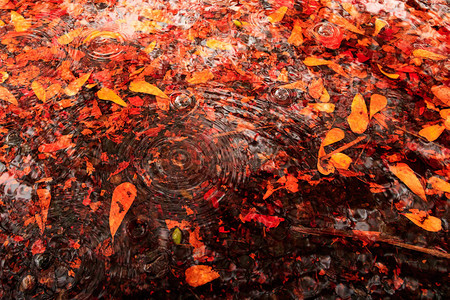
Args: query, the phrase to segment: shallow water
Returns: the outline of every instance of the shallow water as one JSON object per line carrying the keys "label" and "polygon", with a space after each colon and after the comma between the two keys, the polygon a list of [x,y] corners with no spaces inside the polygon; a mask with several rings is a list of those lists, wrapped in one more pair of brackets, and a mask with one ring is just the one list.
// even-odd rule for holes
{"label": "shallow water", "polygon": [[[449,131],[448,44],[450,10],[444,1],[349,1],[131,1],[0,1],[0,297],[4,299],[180,299],[218,298],[255,299],[374,299],[378,298],[441,299],[448,293],[448,265]],[[200,283],[189,274],[197,266],[210,266],[212,277]]]}

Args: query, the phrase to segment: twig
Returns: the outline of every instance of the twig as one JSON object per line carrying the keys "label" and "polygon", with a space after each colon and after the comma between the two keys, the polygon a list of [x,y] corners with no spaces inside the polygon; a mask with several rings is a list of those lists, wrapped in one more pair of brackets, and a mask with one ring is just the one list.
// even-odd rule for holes
{"label": "twig", "polygon": [[322,157],[319,159],[324,160],[329,158],[334,154],[339,153],[351,147],[360,142],[366,138],[366,136],[360,136],[351,142],[344,145]]}

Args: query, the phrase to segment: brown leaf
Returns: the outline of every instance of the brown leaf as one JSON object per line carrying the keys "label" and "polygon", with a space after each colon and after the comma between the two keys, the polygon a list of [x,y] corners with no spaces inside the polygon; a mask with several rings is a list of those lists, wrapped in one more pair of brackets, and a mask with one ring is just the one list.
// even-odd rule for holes
{"label": "brown leaf", "polygon": [[114,236],[121,224],[124,217],[131,206],[137,194],[137,190],[135,186],[131,183],[125,182],[116,187],[113,193],[110,211],[109,218],[110,230],[112,238],[114,239]]}
{"label": "brown leaf", "polygon": [[425,137],[429,142],[436,140],[442,133],[445,129],[445,126],[439,124],[435,124],[437,125],[428,126],[419,131],[419,135]]}
{"label": "brown leaf", "polygon": [[211,281],[220,277],[220,275],[209,266],[205,265],[195,265],[190,267],[185,271],[186,281],[187,283],[193,287],[197,287],[205,284]]}
{"label": "brown leaf", "polygon": [[0,86],[0,99],[6,101],[15,105],[18,106],[18,103],[16,99],[12,93],[4,87]]}
{"label": "brown leaf", "polygon": [[97,96],[102,100],[106,100],[111,101],[117,104],[122,106],[127,107],[127,103],[124,102],[121,97],[117,95],[114,91],[108,88],[104,87],[97,92]]}
{"label": "brown leaf", "polygon": [[403,215],[406,217],[415,224],[420,227],[428,231],[433,232],[437,232],[441,230],[442,228],[442,223],[440,219],[433,216],[428,215],[425,211],[416,210],[412,210],[411,209],[412,213],[404,213]]}
{"label": "brown leaf", "polygon": [[395,175],[413,192],[425,201],[427,201],[427,200],[424,189],[420,181],[414,172],[407,164],[403,163],[399,163],[393,166],[389,166],[389,170]]}
{"label": "brown leaf", "polygon": [[134,92],[140,93],[144,93],[154,95],[161,98],[168,98],[168,96],[156,86],[145,81],[134,81],[130,83],[129,89]]}
{"label": "brown leaf", "polygon": [[357,94],[354,98],[351,107],[351,113],[348,117],[347,120],[349,124],[352,131],[356,133],[360,134],[364,133],[367,128],[369,121],[367,109],[365,102],[361,94]]}
{"label": "brown leaf", "polygon": [[370,103],[370,113],[369,117],[370,119],[374,116],[373,115],[385,108],[387,104],[387,98],[384,96],[378,94],[374,94],[371,96]]}

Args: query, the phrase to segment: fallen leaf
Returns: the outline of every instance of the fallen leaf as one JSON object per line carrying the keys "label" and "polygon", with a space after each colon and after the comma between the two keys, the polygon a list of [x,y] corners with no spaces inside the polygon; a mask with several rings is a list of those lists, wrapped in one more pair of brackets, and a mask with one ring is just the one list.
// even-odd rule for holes
{"label": "fallen leaf", "polygon": [[156,46],[156,41],[154,41],[150,43],[144,50],[145,53],[149,54],[153,51]]}
{"label": "fallen leaf", "polygon": [[244,215],[240,214],[239,217],[240,218],[242,222],[246,222],[255,221],[263,224],[265,227],[269,228],[273,228],[278,227],[279,224],[283,221],[284,221],[284,218],[279,218],[281,217],[262,215],[252,211]]}
{"label": "fallen leaf", "polygon": [[321,146],[325,147],[326,146],[330,145],[337,142],[341,140],[345,137],[345,133],[342,129],[336,128],[332,128],[326,135],[323,141],[322,142]]}
{"label": "fallen leaf", "polygon": [[328,60],[312,57],[308,57],[304,60],[304,64],[307,66],[315,66],[328,65],[332,63],[333,62]]}
{"label": "fallen leaf", "polygon": [[36,191],[39,201],[40,210],[40,214],[35,215],[36,221],[40,229],[41,233],[42,235],[45,229],[45,225],[47,221],[48,211],[50,205],[51,197],[50,191],[47,189],[37,189]]}
{"label": "fallen leaf", "polygon": [[46,101],[46,91],[42,85],[37,81],[36,80],[32,82],[31,87],[33,91],[39,100],[40,100],[45,103]]}
{"label": "fallen leaf", "polygon": [[419,135],[424,137],[429,141],[431,142],[437,139],[442,133],[445,129],[445,126],[439,124],[435,124],[437,125],[428,126],[419,131]]}
{"label": "fallen leaf", "polygon": [[7,89],[1,86],[0,87],[0,99],[8,102],[17,106],[18,106],[18,103],[16,99],[12,93]]}
{"label": "fallen leaf", "polygon": [[374,116],[373,115],[385,108],[387,104],[387,98],[384,96],[378,94],[374,94],[371,96],[370,103],[370,113],[369,117],[370,119]]}
{"label": "fallen leaf", "polygon": [[77,94],[81,88],[89,78],[91,74],[91,72],[88,73],[83,75],[71,82],[64,90],[67,96],[73,96]]}
{"label": "fallen leaf", "polygon": [[127,103],[124,102],[121,97],[117,95],[114,91],[108,88],[104,87],[103,87],[97,92],[97,96],[102,100],[106,100],[111,101],[117,104],[122,106],[127,107]]}
{"label": "fallen leaf", "polygon": [[321,102],[329,102],[330,98],[330,96],[327,90],[324,88],[321,96],[320,99]]}
{"label": "fallen leaf", "polygon": [[0,74],[0,83],[2,83],[6,81],[9,77],[9,74],[7,72],[1,71]]}
{"label": "fallen leaf", "polygon": [[206,41],[206,46],[212,49],[227,50],[233,50],[233,46],[229,43],[221,41],[214,39],[210,39]]}
{"label": "fallen leaf", "polygon": [[384,27],[388,25],[389,24],[385,21],[381,19],[378,19],[378,17],[375,21],[375,29],[373,35],[374,36],[378,35],[379,33]]}
{"label": "fallen leaf", "polygon": [[383,71],[381,65],[377,64],[378,67],[381,73],[388,77],[392,79],[398,79],[400,75],[399,74],[395,74],[394,72],[394,74],[385,72]]}
{"label": "fallen leaf", "polygon": [[351,113],[348,117],[347,120],[349,124],[352,131],[356,133],[360,134],[364,133],[367,128],[369,121],[367,109],[365,102],[361,94],[357,94],[354,98],[351,107]]}
{"label": "fallen leaf", "polygon": [[422,49],[417,49],[413,51],[413,55],[416,57],[423,58],[425,58],[433,60],[443,60],[447,59],[447,56],[442,55],[429,51]]}
{"label": "fallen leaf", "polygon": [[448,106],[450,106],[450,87],[443,85],[439,86],[433,86],[431,89],[431,91],[436,97],[437,98]]}
{"label": "fallen leaf", "polygon": [[288,8],[286,6],[282,6],[274,12],[268,16],[268,21],[272,23],[272,24],[280,22],[283,18],[285,14],[286,13]]}
{"label": "fallen leaf", "polygon": [[114,236],[121,224],[123,219],[131,206],[137,194],[137,189],[133,184],[128,182],[124,182],[115,188],[113,193],[110,211],[109,217],[110,231],[113,240]]}
{"label": "fallen leaf", "polygon": [[65,135],[58,137],[57,141],[53,143],[45,144],[40,145],[38,149],[39,152],[43,152],[48,153],[57,151],[71,147],[75,146],[75,145],[72,141],[72,134],[68,134],[70,135]]}
{"label": "fallen leaf", "polygon": [[29,20],[25,20],[25,18],[21,15],[18,13],[14,11],[11,11],[11,21],[14,27],[16,32],[23,32],[28,30],[31,25],[31,23]]}
{"label": "fallen leaf", "polygon": [[427,200],[424,189],[420,181],[414,172],[407,164],[403,163],[399,163],[393,166],[389,166],[389,170],[395,175],[413,192],[425,201],[427,201]]}
{"label": "fallen leaf", "polygon": [[450,183],[449,183],[438,177],[432,176],[434,177],[432,177],[428,179],[428,183],[436,190],[448,193],[450,193]]}
{"label": "fallen leaf", "polygon": [[332,113],[335,109],[335,104],[329,103],[309,103],[308,106],[313,108],[319,111],[320,111],[328,113]]}
{"label": "fallen leaf", "polygon": [[134,81],[130,83],[129,89],[134,92],[140,93],[144,93],[154,95],[161,98],[168,98],[168,96],[156,86],[145,81]]}
{"label": "fallen leaf", "polygon": [[83,30],[83,28],[77,28],[63,35],[57,39],[57,42],[61,45],[65,45],[70,43],[77,37],[78,37]]}
{"label": "fallen leaf", "polygon": [[220,277],[220,276],[216,271],[212,270],[212,267],[205,265],[196,265],[189,267],[185,272],[186,282],[193,287],[197,287],[205,284]]}
{"label": "fallen leaf", "polygon": [[83,40],[83,44],[89,42],[94,39],[99,37],[104,38],[120,40],[123,40],[123,38],[121,34],[117,32],[107,31],[98,31],[96,30],[92,32]]}
{"label": "fallen leaf", "polygon": [[191,84],[198,84],[205,83],[214,78],[214,76],[209,69],[205,69],[205,70],[198,72],[193,73],[192,77],[186,81]]}
{"label": "fallen leaf", "polygon": [[348,21],[348,20],[343,17],[336,14],[331,14],[329,21],[335,24],[343,27],[348,30],[358,34],[362,34],[362,36],[365,32],[364,31],[359,29]]}
{"label": "fallen leaf", "polygon": [[288,43],[294,46],[298,46],[297,47],[302,45],[304,40],[302,32],[302,28],[298,22],[295,22],[294,25],[293,29],[289,38],[288,39]]}
{"label": "fallen leaf", "polygon": [[442,228],[442,223],[440,219],[433,216],[428,215],[425,211],[416,211],[412,213],[403,213],[403,215],[409,219],[412,222],[418,226],[428,231],[433,232],[437,232],[441,230]]}
{"label": "fallen leaf", "polygon": [[302,81],[301,80],[292,83],[280,86],[280,88],[291,89],[299,89],[303,91],[306,91],[306,84]]}
{"label": "fallen leaf", "polygon": [[312,81],[308,88],[309,90],[309,94],[315,99],[316,99],[320,98],[323,92],[324,88],[323,84],[323,80],[320,78],[317,79]]}
{"label": "fallen leaf", "polygon": [[162,110],[167,111],[170,109],[170,103],[169,99],[165,98],[162,98],[157,96],[156,99],[158,108]]}
{"label": "fallen leaf", "polygon": [[182,239],[182,231],[177,227],[176,227],[173,232],[172,235],[172,239],[175,244],[178,245],[181,243]]}
{"label": "fallen leaf", "polygon": [[61,85],[57,83],[56,83],[49,86],[46,91],[46,97],[45,95],[46,101],[47,101],[54,97],[55,96],[59,93],[61,89]]}
{"label": "fallen leaf", "polygon": [[348,156],[346,154],[340,153],[336,153],[332,155],[330,159],[330,163],[334,165],[333,166],[339,169],[348,169],[352,161],[352,159]]}

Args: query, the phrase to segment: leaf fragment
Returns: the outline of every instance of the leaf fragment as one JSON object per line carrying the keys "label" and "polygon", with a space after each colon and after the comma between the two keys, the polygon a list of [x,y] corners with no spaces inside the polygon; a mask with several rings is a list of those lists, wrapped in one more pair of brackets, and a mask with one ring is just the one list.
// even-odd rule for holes
{"label": "leaf fragment", "polygon": [[387,104],[387,98],[384,96],[378,94],[374,94],[371,96],[370,103],[370,113],[369,117],[370,119],[374,116],[373,115],[385,108]]}
{"label": "leaf fragment", "polygon": [[81,88],[86,82],[89,78],[91,74],[91,72],[90,72],[81,76],[70,83],[69,84],[64,90],[65,94],[69,96],[73,96],[77,94]]}
{"label": "leaf fragment", "polygon": [[431,89],[431,91],[434,95],[437,98],[448,106],[450,106],[450,87],[443,85],[439,85],[441,86],[433,86]]}
{"label": "leaf fragment", "polygon": [[36,80],[32,82],[31,87],[33,91],[38,99],[45,103],[46,101],[46,91],[44,87]]}
{"label": "leaf fragment", "polygon": [[356,133],[360,134],[364,133],[367,128],[369,121],[367,109],[364,99],[361,94],[357,94],[354,98],[351,107],[351,113],[348,117],[347,120],[349,124],[352,131]]}
{"label": "leaf fragment", "polygon": [[403,163],[398,163],[395,165],[390,165],[389,170],[396,176],[413,192],[425,201],[427,201],[425,191],[420,181],[414,172],[407,164]]}
{"label": "leaf fragment", "polygon": [[18,103],[16,99],[12,93],[7,89],[1,86],[0,87],[0,99],[8,102],[17,106],[18,106]]}
{"label": "leaf fragment", "polygon": [[145,81],[134,81],[130,83],[129,89],[134,92],[150,94],[161,98],[168,98],[168,96],[156,86]]}
{"label": "leaf fragment", "polygon": [[440,124],[435,124],[437,125],[428,126],[419,131],[419,135],[426,138],[427,140],[431,142],[437,139],[442,133],[445,129],[445,126],[444,126]]}
{"label": "leaf fragment", "polygon": [[220,276],[216,271],[212,270],[212,266],[202,265],[196,265],[189,267],[185,272],[186,282],[193,287],[197,287],[205,284],[220,277]]}
{"label": "leaf fragment", "polygon": [[124,182],[115,188],[112,198],[109,217],[109,222],[111,235],[113,239],[125,216],[134,201],[137,194],[137,189],[132,183],[128,182]]}
{"label": "leaf fragment", "polygon": [[72,42],[75,38],[79,36],[83,30],[83,28],[77,28],[61,36],[57,39],[57,42],[61,45],[66,45]]}
{"label": "leaf fragment", "polygon": [[11,11],[11,21],[14,27],[16,32],[23,32],[28,30],[31,25],[31,23],[30,21],[25,19],[23,16],[18,13],[14,11]]}
{"label": "leaf fragment", "polygon": [[433,60],[437,61],[439,60],[443,60],[447,59],[447,56],[441,55],[427,50],[421,49],[417,49],[413,51],[413,56],[421,58],[424,58]]}
{"label": "leaf fragment", "polygon": [[111,101],[117,104],[122,106],[127,107],[127,103],[123,101],[121,97],[117,95],[114,91],[108,88],[104,87],[103,87],[97,92],[97,96],[102,100],[106,100]]}
{"label": "leaf fragment", "polygon": [[382,70],[382,66],[378,64],[377,65],[381,73],[388,77],[392,79],[398,79],[400,75],[395,73],[388,73]]}
{"label": "leaf fragment", "polygon": [[424,211],[416,210],[412,210],[412,213],[404,213],[403,215],[416,225],[428,231],[433,232],[437,232],[441,230],[442,228],[442,224],[441,219],[428,215],[428,213]]}
{"label": "leaf fragment", "polygon": [[428,179],[428,183],[433,187],[433,189],[443,192],[450,193],[450,183],[449,183],[438,177],[434,176]]}

